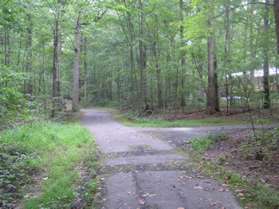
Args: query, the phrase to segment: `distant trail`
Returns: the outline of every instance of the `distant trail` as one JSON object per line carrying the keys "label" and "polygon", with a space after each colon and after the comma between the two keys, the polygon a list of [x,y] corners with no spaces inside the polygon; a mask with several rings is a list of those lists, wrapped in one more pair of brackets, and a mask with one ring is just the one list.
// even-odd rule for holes
{"label": "distant trail", "polygon": [[188,140],[194,137],[222,131],[215,128],[184,128],[150,129],[127,127],[116,121],[112,117],[108,112],[96,109],[87,109],[83,111],[81,122],[96,136],[96,141],[105,156],[105,163],[103,171],[105,196],[103,198],[103,209],[176,209],[180,208],[191,209],[239,209],[241,208],[231,193],[227,188],[213,180],[202,176],[197,172],[192,169],[191,160],[186,156],[177,154],[175,148],[181,146]]}

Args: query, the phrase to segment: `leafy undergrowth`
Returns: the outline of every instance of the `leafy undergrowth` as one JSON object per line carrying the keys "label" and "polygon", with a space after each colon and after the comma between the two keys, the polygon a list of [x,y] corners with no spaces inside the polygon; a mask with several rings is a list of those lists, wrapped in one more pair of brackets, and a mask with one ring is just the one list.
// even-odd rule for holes
{"label": "leafy undergrowth", "polygon": [[[211,126],[234,125],[248,125],[250,124],[248,120],[239,119],[231,117],[210,117],[195,119],[190,118],[184,119],[166,119],[158,117],[140,117],[133,114],[127,113],[121,113],[114,110],[115,111],[111,111],[114,113],[115,120],[116,119],[128,126],[151,127],[163,127],[161,128],[170,127],[190,127]],[[266,119],[262,119],[260,120],[256,120],[255,123],[260,125],[265,124],[272,124],[271,120]]]}
{"label": "leafy undergrowth", "polygon": [[[258,152],[259,140],[255,140],[249,135],[245,135],[246,140],[242,139],[236,143],[235,147],[233,147],[226,145],[233,142],[231,136],[226,136],[222,135],[220,136],[212,136],[191,141],[192,147],[192,153],[193,159],[197,162],[199,169],[207,175],[212,176],[226,184],[232,189],[244,207],[248,209],[275,209],[279,208],[279,191],[276,185],[267,184],[262,178],[270,168],[270,173],[275,172],[274,175],[278,174],[278,160],[275,159],[276,155],[275,146],[276,146],[273,142],[275,136],[271,137],[267,143],[267,138],[261,139],[265,142],[260,145],[262,150],[265,150],[262,166],[265,166],[261,170],[257,172],[257,179],[253,174],[254,170],[250,170],[249,167],[255,168],[255,161],[259,161],[257,153]],[[255,159],[253,161],[245,159],[247,156],[251,156],[252,152]],[[238,165],[246,166],[248,172],[242,172],[246,169]],[[245,144],[250,144],[244,148],[246,149],[240,149]],[[212,153],[215,153],[216,158],[212,157]],[[230,158],[226,153],[231,152]],[[265,167],[270,164],[269,168]],[[236,150],[240,152],[237,154]],[[271,157],[274,153],[275,155]]]}
{"label": "leafy undergrowth", "polygon": [[17,145],[10,145],[1,143],[0,148],[0,208],[14,208],[17,199],[21,197],[22,189],[23,186],[29,184],[31,180],[30,176],[36,172],[36,168],[32,166],[30,162],[32,162],[37,156],[33,153],[24,148]]}
{"label": "leafy undergrowth", "polygon": [[[77,165],[81,163],[90,156],[91,163],[87,165],[90,170],[94,183],[94,172],[96,169],[96,147],[89,133],[78,124],[61,124],[49,122],[39,122],[27,125],[3,132],[0,136],[0,142],[1,146],[0,155],[0,189],[0,208],[13,208],[19,204],[28,209],[48,208],[55,209],[71,208],[70,206],[76,198],[76,183],[80,181],[80,177],[79,172],[75,169]],[[32,186],[27,187],[28,183]],[[34,179],[40,180],[35,182]]]}
{"label": "leafy undergrowth", "polygon": [[126,125],[130,126],[151,127],[155,127],[153,128],[159,127],[163,128],[168,127],[189,127],[210,126],[231,125],[235,125],[248,124],[242,121],[233,119],[215,118],[195,119],[170,120],[160,119],[156,119],[145,117],[138,117],[128,114],[121,114],[117,113],[119,114],[115,114],[115,118],[117,119]]}
{"label": "leafy undergrowth", "polygon": [[194,139],[191,143],[193,150],[194,150],[200,153],[203,153],[212,147],[217,143],[220,141],[226,140],[227,138],[227,136],[223,134],[215,136],[213,134],[211,137],[211,135],[205,138],[202,138]]}

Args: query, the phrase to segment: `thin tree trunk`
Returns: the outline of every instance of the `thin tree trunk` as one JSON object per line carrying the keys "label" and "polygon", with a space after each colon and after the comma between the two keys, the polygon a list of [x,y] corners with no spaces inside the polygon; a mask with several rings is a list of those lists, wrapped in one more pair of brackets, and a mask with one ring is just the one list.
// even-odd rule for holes
{"label": "thin tree trunk", "polygon": [[27,42],[26,46],[27,50],[26,67],[26,70],[25,70],[28,75],[28,78],[25,84],[25,93],[32,95],[33,91],[33,87],[32,83],[33,83],[31,78],[32,68],[32,57],[33,59],[32,48],[33,31],[33,26],[31,14],[27,14],[27,20],[28,24],[27,31]]}
{"label": "thin tree trunk", "polygon": [[[180,107],[181,105],[183,112],[184,110],[185,105],[184,88],[184,74],[186,61],[184,49],[182,49],[180,60],[181,74],[181,82],[180,99]],[[184,18],[184,5],[183,0],[180,0],[179,3],[180,15],[180,19],[181,23],[180,24],[180,47],[183,48],[185,44],[184,41],[184,28],[183,24]]]}
{"label": "thin tree trunk", "polygon": [[83,39],[83,55],[84,63],[83,61],[84,67],[84,87],[83,85],[84,91],[84,99],[86,105],[87,103],[87,89],[88,75],[88,71],[87,56],[87,39],[85,36]]}
{"label": "thin tree trunk", "polygon": [[279,0],[274,0],[274,10],[275,18],[276,28],[277,44],[277,52],[279,55]]}
{"label": "thin tree trunk", "polygon": [[146,73],[146,46],[143,40],[145,32],[144,27],[145,18],[144,17],[143,5],[142,0],[138,0],[139,4],[140,14],[139,32],[140,36],[139,41],[139,61],[140,75],[141,99],[144,105],[144,109],[147,110],[149,109],[147,94],[147,83],[146,78],[147,80]]}
{"label": "thin tree trunk", "polygon": [[[254,42],[255,38],[254,37],[254,26],[253,24],[254,22],[255,0],[251,0],[250,13],[250,20],[247,24],[249,25],[250,29],[250,38],[249,36],[250,42],[250,58],[252,61],[256,57],[257,47],[255,47]],[[255,79],[255,70],[253,65],[252,64],[251,73],[251,80],[254,85]],[[253,87],[254,89],[254,86]]]}
{"label": "thin tree trunk", "polygon": [[266,3],[265,6],[264,25],[265,42],[264,45],[264,63],[263,67],[264,73],[263,79],[264,95],[264,103],[263,107],[266,109],[269,109],[271,105],[270,96],[269,77],[269,54],[268,56],[269,49],[268,36],[270,24],[269,26],[269,8],[268,3],[269,5],[269,0],[266,0],[265,3]]}
{"label": "thin tree trunk", "polygon": [[4,38],[5,36],[4,41],[4,64],[6,65],[10,65],[11,48],[10,43],[10,33],[9,29],[6,29],[4,33]]}
{"label": "thin tree trunk", "polygon": [[80,18],[81,12],[79,12],[76,23],[75,34],[75,47],[74,52],[75,50],[75,56],[73,74],[73,88],[72,93],[73,107],[73,111],[78,111],[79,109],[80,90],[80,84],[79,86],[80,76],[80,61],[81,43],[81,29]]}
{"label": "thin tree trunk", "polygon": [[229,113],[230,103],[231,105],[230,101],[232,98],[231,92],[229,90],[229,81],[228,77],[229,69],[231,61],[230,59],[231,39],[230,14],[230,0],[228,0],[226,1],[225,10],[225,46],[224,53],[225,59],[226,77],[226,81],[225,86],[226,84],[226,91],[225,89],[226,95],[226,108],[227,114]]}
{"label": "thin tree trunk", "polygon": [[155,63],[156,74],[157,84],[157,96],[158,108],[161,109],[163,105],[162,95],[162,91],[161,74],[161,70],[159,62],[159,55],[160,57],[158,48],[157,44],[158,45],[156,41],[154,41],[153,48],[154,57]]}
{"label": "thin tree trunk", "polygon": [[17,66],[19,66],[21,61],[21,57],[22,43],[22,38],[20,34],[19,39],[19,44],[17,52],[17,61],[16,62]]}
{"label": "thin tree trunk", "polygon": [[[219,103],[218,88],[217,75],[216,71],[217,63],[215,51],[215,39],[214,35],[212,31],[209,32],[212,34],[209,34],[208,41],[208,83],[207,102],[207,109],[209,113],[209,114],[213,114],[219,111],[220,111]],[[210,19],[208,21],[209,28],[212,29],[212,23]]]}
{"label": "thin tree trunk", "polygon": [[60,44],[60,32],[59,13],[55,18],[53,34],[53,65],[52,74],[53,72],[52,79],[53,79],[52,84],[52,90],[53,104],[51,116],[54,117],[56,113],[56,112],[59,108],[60,87],[60,48],[59,50]]}
{"label": "thin tree trunk", "polygon": [[[136,82],[135,68],[134,53],[134,48],[133,46],[135,38],[134,31],[134,26],[132,20],[132,16],[130,11],[128,11],[127,14],[127,20],[128,38],[129,51],[130,61],[130,74],[131,72],[130,79],[131,77],[130,84],[130,88],[132,100],[135,100],[136,96],[137,87]],[[124,5],[127,7],[128,7],[127,1],[125,0],[123,0]]]}

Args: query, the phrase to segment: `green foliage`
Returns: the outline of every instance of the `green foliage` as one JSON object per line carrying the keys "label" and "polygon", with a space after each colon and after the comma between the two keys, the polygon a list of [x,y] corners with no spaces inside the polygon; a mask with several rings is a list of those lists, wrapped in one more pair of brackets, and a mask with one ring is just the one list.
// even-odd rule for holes
{"label": "green foliage", "polygon": [[35,153],[28,150],[18,145],[14,145],[3,143],[0,139],[0,203],[1,207],[6,208],[12,207],[12,200],[18,198],[22,191],[22,186],[31,183],[31,177],[32,173],[36,172],[36,166],[31,162],[38,157]]}
{"label": "green foliage", "polygon": [[247,124],[248,122],[237,120],[221,118],[217,118],[211,117],[213,118],[197,119],[189,119],[173,120],[153,119],[155,118],[141,117],[136,116],[133,114],[126,114],[116,113],[114,112],[116,119],[120,120],[122,122],[126,125],[132,126],[147,127],[189,127],[210,126],[231,125]]}
{"label": "green foliage", "polygon": [[[25,208],[29,209],[42,207],[49,208],[69,208],[69,206],[75,198],[75,189],[74,184],[78,181],[79,176],[75,167],[86,158],[90,149],[91,160],[96,161],[96,149],[94,144],[92,143],[90,134],[78,124],[64,124],[64,125],[48,122],[41,122],[23,126],[3,132],[0,137],[0,143],[5,145],[0,154],[5,156],[10,152],[9,146],[17,155],[10,154],[13,160],[5,161],[6,167],[11,166],[10,172],[14,175],[20,175],[16,173],[18,170],[23,168],[27,170],[26,172],[21,172],[23,179],[31,179],[27,176],[38,175],[43,175],[45,180],[39,179],[43,182],[41,190],[42,194],[34,198],[25,201]],[[12,184],[18,187],[18,191],[21,191],[21,187],[30,181],[25,181],[22,183],[20,178],[14,178]],[[6,181],[5,178],[11,178],[5,176],[3,181],[1,176],[1,182]],[[36,170],[36,173],[32,172],[33,170]]]}
{"label": "green foliage", "polygon": [[11,122],[17,119],[23,118],[26,113],[26,105],[27,103],[23,95],[20,90],[20,84],[22,84],[24,79],[24,77],[22,73],[17,73],[2,65],[2,69],[0,71],[0,89],[1,87],[0,96],[0,118],[3,118],[0,123],[0,126],[8,122]]}
{"label": "green foliage", "polygon": [[193,139],[191,142],[192,148],[196,151],[200,153],[202,153],[209,149],[214,143],[211,139],[207,138],[203,138],[201,139]]}
{"label": "green foliage", "polygon": [[243,159],[248,160],[257,160],[264,161],[268,162],[276,156],[278,151],[279,135],[279,131],[276,127],[276,129],[264,130],[257,130],[254,134],[254,135],[249,137],[248,140],[241,144],[240,150],[241,156]]}
{"label": "green foliage", "polygon": [[217,143],[224,140],[227,140],[227,135],[223,134],[216,134],[214,135],[210,135],[206,137],[203,138],[199,138],[191,140],[191,144],[194,151],[196,151],[200,153],[203,153],[209,149]]}

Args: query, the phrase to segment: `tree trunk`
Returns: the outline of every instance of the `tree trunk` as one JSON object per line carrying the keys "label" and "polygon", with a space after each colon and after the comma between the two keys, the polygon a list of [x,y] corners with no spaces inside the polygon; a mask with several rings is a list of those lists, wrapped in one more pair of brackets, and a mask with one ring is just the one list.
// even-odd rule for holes
{"label": "tree trunk", "polygon": [[10,30],[7,28],[4,33],[4,64],[6,65],[10,65],[11,48],[10,43]]}
{"label": "tree trunk", "polygon": [[52,116],[53,118],[55,115],[58,108],[59,110],[59,106],[60,88],[60,48],[59,50],[60,44],[60,32],[59,15],[56,16],[58,17],[55,17],[54,29],[53,34],[53,67],[52,74],[53,72],[52,80],[53,78],[52,85],[52,95],[53,99]]}
{"label": "tree trunk", "polygon": [[233,98],[232,94],[233,93],[228,90],[230,90],[229,85],[229,78],[230,66],[231,60],[230,56],[231,48],[231,32],[230,13],[230,0],[228,0],[226,1],[225,10],[225,26],[224,24],[225,30],[225,42],[224,55],[224,59],[226,74],[226,84],[225,82],[226,90],[225,88],[226,96],[226,109],[228,115],[229,111],[229,110],[232,98]]}
{"label": "tree trunk", "polygon": [[83,55],[84,63],[83,61],[84,69],[84,83],[83,87],[84,91],[84,101],[86,105],[87,103],[87,89],[88,75],[88,71],[87,56],[87,39],[84,35],[83,42]]}
{"label": "tree trunk", "polygon": [[266,0],[265,3],[266,3],[265,5],[264,24],[264,33],[265,37],[264,48],[264,63],[263,67],[264,73],[263,79],[264,95],[264,106],[263,104],[264,109],[269,109],[271,105],[270,96],[269,77],[269,54],[268,56],[269,50],[269,42],[268,38],[269,28],[270,27],[269,22],[269,8],[268,3],[269,5],[269,0]]}
{"label": "tree trunk", "polygon": [[161,109],[163,107],[162,92],[161,74],[161,70],[159,62],[159,52],[157,44],[156,40],[155,42],[154,40],[153,49],[155,64],[156,73],[157,85],[157,96],[158,108]]}
{"label": "tree trunk", "polygon": [[17,61],[15,63],[19,66],[21,62],[21,58],[22,44],[22,36],[21,38],[22,35],[19,36],[19,41],[17,53]]}
{"label": "tree trunk", "polygon": [[[214,33],[213,35],[211,30],[208,39],[208,84],[207,103],[207,109],[210,115],[220,111],[219,105],[218,86],[217,74],[216,71],[217,63],[215,51],[215,42]],[[212,29],[212,24],[210,19],[209,18],[208,24],[210,29]]]}
{"label": "tree trunk", "polygon": [[79,109],[80,90],[80,84],[79,86],[80,76],[80,61],[81,43],[81,29],[80,18],[81,12],[79,12],[76,23],[75,32],[75,47],[74,52],[75,50],[75,56],[73,74],[73,88],[72,93],[73,107],[73,111],[78,111]]}
{"label": "tree trunk", "polygon": [[27,31],[27,40],[26,47],[27,51],[26,66],[26,70],[25,70],[28,75],[28,78],[26,82],[25,83],[25,93],[31,95],[32,95],[33,91],[32,78],[31,80],[32,66],[32,60],[33,56],[32,51],[32,44],[33,34],[32,29],[33,31],[33,26],[31,14],[27,14],[27,20],[28,24]]}
{"label": "tree trunk", "polygon": [[[131,99],[135,102],[137,87],[136,83],[137,83],[136,79],[135,70],[134,51],[134,47],[133,46],[135,38],[134,35],[134,26],[132,20],[132,16],[130,11],[128,11],[127,14],[127,24],[129,41],[128,42],[129,47],[130,65],[130,70],[131,76],[130,74],[131,80],[130,87],[131,93],[130,91],[131,97]],[[128,6],[127,1],[125,0],[123,0],[124,3],[127,8]]]}
{"label": "tree trunk", "polygon": [[[185,104],[184,89],[184,77],[185,65],[186,61],[184,49],[182,49],[181,52],[180,58],[181,76],[181,82],[180,99],[180,105],[183,111],[184,111]],[[181,20],[180,27],[180,47],[183,48],[185,44],[184,35],[184,28],[183,24],[184,18],[184,5],[183,0],[181,0],[179,1],[180,17],[180,22]]]}
{"label": "tree trunk", "polygon": [[142,101],[144,105],[144,109],[147,110],[149,109],[147,94],[147,90],[146,71],[146,46],[143,40],[145,31],[144,30],[144,24],[145,20],[144,16],[143,5],[142,0],[139,0],[140,17],[139,30],[140,37],[139,40],[139,59],[140,77],[140,87],[141,103]]}
{"label": "tree trunk", "polygon": [[274,0],[274,10],[275,18],[276,28],[277,44],[277,52],[279,55],[279,0]]}

